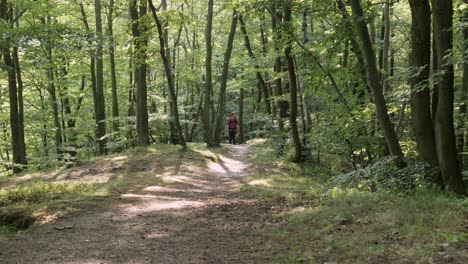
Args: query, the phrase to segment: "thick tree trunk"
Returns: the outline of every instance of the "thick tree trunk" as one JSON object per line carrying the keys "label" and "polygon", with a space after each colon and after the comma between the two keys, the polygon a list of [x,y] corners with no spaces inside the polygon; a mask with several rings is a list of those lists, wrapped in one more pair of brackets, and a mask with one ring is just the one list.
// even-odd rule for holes
{"label": "thick tree trunk", "polygon": [[[462,85],[460,91],[460,99],[461,103],[459,107],[459,117],[457,131],[457,145],[458,151],[460,155],[460,166],[463,170],[468,164],[467,160],[468,156],[463,154],[468,147],[468,140],[465,139],[468,135],[468,128],[466,125],[467,112],[468,90],[468,62],[466,59],[468,56],[468,11],[465,7],[462,12],[462,20],[465,25],[463,29],[463,58],[465,58],[463,65],[463,72]],[[468,0],[464,0],[464,4],[468,4]]]}
{"label": "thick tree trunk", "polygon": [[260,67],[257,61],[256,57],[253,52],[248,34],[247,32],[245,23],[243,18],[242,15],[239,16],[240,28],[244,37],[245,46],[247,50],[249,57],[252,61],[256,70],[256,76],[261,93],[264,98],[265,108],[266,112],[271,115],[271,108],[268,88],[260,71]]}
{"label": "thick tree trunk", "polygon": [[[431,46],[431,17],[429,0],[410,0],[409,2],[411,7],[412,17],[411,37],[412,43],[412,50],[410,58],[411,64],[419,74],[415,75],[410,79],[411,91],[411,111],[413,126],[419,153],[422,159],[430,164],[434,168],[438,167],[437,156],[435,142],[435,138],[431,113],[431,109],[429,85]],[[438,185],[443,185],[440,174],[431,180]]]}
{"label": "thick tree trunk", "polygon": [[147,39],[146,32],[147,27],[140,20],[140,18],[146,15],[146,0],[141,0],[140,10],[138,12],[137,4],[137,0],[132,0],[130,4],[130,15],[132,22],[132,33],[134,40],[134,59],[133,63],[135,68],[136,98],[136,115],[137,129],[138,145],[149,145],[150,141],[149,136],[148,111],[147,102],[147,84],[146,80],[147,70],[147,62],[146,64],[147,57],[146,53]]}
{"label": "thick tree trunk", "polygon": [[212,81],[212,35],[213,13],[213,0],[208,0],[208,8],[206,28],[206,35],[205,33],[206,41],[206,48],[205,71],[205,83],[204,98],[203,113],[202,118],[203,120],[204,136],[206,144],[210,147],[213,146],[213,141],[212,136],[210,116],[210,109],[212,89],[213,84]]}
{"label": "thick tree trunk", "polygon": [[[295,152],[292,162],[302,162],[302,148],[300,139],[299,134],[297,122],[297,93],[298,89],[297,78],[294,62],[294,60],[291,54],[292,48],[292,41],[290,40],[286,47],[284,51],[286,63],[287,63],[289,80],[290,86],[290,120],[291,134],[293,141]],[[289,30],[292,30],[292,12],[291,8],[292,2],[291,0],[285,0],[284,5],[284,21],[288,24]]]}
{"label": "thick tree trunk", "polygon": [[379,75],[377,69],[376,58],[365,20],[363,18],[363,11],[359,0],[350,0],[353,13],[353,16],[359,36],[361,40],[361,47],[367,75],[368,85],[371,89],[374,100],[376,106],[377,118],[381,126],[384,133],[385,139],[391,155],[395,157],[397,166],[401,168],[405,166],[404,157],[396,133],[389,117],[386,103],[379,80]]}
{"label": "thick tree trunk", "polygon": [[100,154],[107,154],[106,141],[107,143],[106,134],[106,120],[105,107],[104,84],[103,57],[103,51],[102,42],[103,38],[101,10],[101,0],[95,0],[95,5],[96,33],[98,37],[99,41],[96,51],[96,111],[97,135],[97,140]]}
{"label": "thick tree trunk", "polygon": [[218,104],[218,110],[216,118],[216,122],[214,131],[213,140],[214,145],[219,146],[221,142],[221,135],[225,127],[225,115],[226,93],[226,88],[228,79],[229,67],[233,46],[237,26],[238,16],[236,10],[233,13],[229,35],[227,45],[224,56],[223,65],[220,82],[220,90]]}
{"label": "thick tree trunk", "polygon": [[460,170],[454,130],[454,122],[453,117],[454,105],[454,67],[450,56],[446,55],[453,49],[453,4],[452,0],[432,0],[433,13],[434,17],[434,37],[438,52],[437,61],[443,71],[443,77],[439,83],[437,108],[435,119],[435,135],[438,160],[444,182],[447,188],[452,191],[459,194],[466,194],[465,188]]}
{"label": "thick tree trunk", "polygon": [[[26,158],[24,135],[21,131],[24,124],[21,124],[22,120],[19,109],[22,108],[19,104],[16,70],[15,64],[12,58],[8,47],[3,47],[2,50],[3,59],[7,70],[8,85],[10,109],[10,120],[11,138],[13,161],[13,172],[17,173],[21,172],[23,168],[21,166],[27,165]],[[4,24],[9,24],[9,16],[7,13],[7,0],[1,0],[0,5],[0,19],[2,19]]]}
{"label": "thick tree trunk", "polygon": [[110,0],[108,10],[107,20],[108,24],[108,32],[110,39],[109,52],[109,56],[111,79],[111,85],[112,103],[113,131],[116,132],[119,130],[119,109],[117,89],[117,79],[116,75],[115,56],[115,40],[113,34],[113,14],[114,10],[115,0]]}
{"label": "thick tree trunk", "polygon": [[170,95],[173,117],[172,115],[174,125],[177,131],[179,142],[183,149],[187,149],[187,147],[181,124],[179,118],[178,106],[177,102],[178,100],[177,95],[175,89],[174,76],[172,70],[171,64],[170,57],[167,56],[166,47],[166,43],[164,38],[164,34],[162,24],[158,17],[156,9],[153,4],[151,0],[149,0],[149,5],[158,30],[158,34],[160,47],[160,54],[163,61],[164,66]]}

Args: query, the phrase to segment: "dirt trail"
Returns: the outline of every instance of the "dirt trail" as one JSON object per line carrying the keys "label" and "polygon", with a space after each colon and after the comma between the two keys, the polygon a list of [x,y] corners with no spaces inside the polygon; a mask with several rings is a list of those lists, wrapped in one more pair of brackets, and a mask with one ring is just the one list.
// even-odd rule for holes
{"label": "dirt trail", "polygon": [[[228,146],[226,154],[218,154],[218,160],[207,160],[206,166],[184,165],[184,161],[178,162],[171,172],[156,176],[153,184],[147,178],[143,185],[129,186],[125,193],[104,199],[95,206],[87,206],[78,212],[67,216],[54,223],[34,226],[23,234],[0,241],[0,263],[156,263],[267,263],[263,253],[257,251],[263,240],[259,232],[271,216],[270,210],[259,205],[256,201],[242,195],[238,190],[240,180],[254,170],[253,165],[250,161],[252,154],[250,148],[246,145]],[[171,184],[162,186],[157,183],[162,180]],[[57,230],[58,226],[65,229]]]}

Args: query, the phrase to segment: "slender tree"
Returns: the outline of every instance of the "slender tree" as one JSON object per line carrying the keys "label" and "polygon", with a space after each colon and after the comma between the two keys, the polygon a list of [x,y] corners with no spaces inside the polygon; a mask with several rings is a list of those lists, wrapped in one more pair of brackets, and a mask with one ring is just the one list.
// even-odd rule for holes
{"label": "slender tree", "polygon": [[159,19],[156,9],[151,0],[149,0],[149,5],[155,22],[158,30],[158,35],[160,47],[160,53],[163,63],[165,69],[166,77],[169,89],[170,97],[172,104],[171,104],[173,116],[171,118],[177,131],[179,142],[183,149],[187,148],[186,142],[180,122],[177,100],[177,97],[175,89],[173,70],[171,63],[170,58],[167,57],[166,48],[166,43],[164,39],[164,34],[161,21]]}
{"label": "slender tree", "polygon": [[229,66],[232,52],[237,25],[238,15],[236,11],[234,11],[232,17],[231,25],[226,49],[224,56],[223,65],[220,82],[220,91],[218,103],[218,110],[216,118],[216,122],[214,131],[213,140],[214,145],[220,146],[221,140],[221,135],[224,128],[224,122],[226,98],[226,90],[228,78]]}
{"label": "slender tree", "polygon": [[453,2],[450,0],[432,0],[433,13],[434,17],[434,38],[436,47],[438,52],[436,58],[439,66],[443,73],[443,75],[438,85],[437,109],[435,115],[435,135],[438,161],[444,182],[448,189],[459,194],[466,194],[462,176],[460,170],[454,130],[454,68],[450,53],[453,47]]}
{"label": "slender tree", "polygon": [[[293,141],[295,152],[294,156],[292,161],[297,162],[302,162],[302,148],[297,122],[297,115],[298,101],[297,97],[298,93],[298,85],[296,71],[292,54],[291,56],[292,46],[292,40],[289,38],[284,51],[286,63],[287,64],[289,80],[290,88],[290,115],[289,113],[290,120],[291,134]],[[292,31],[292,0],[284,0],[284,21],[287,25],[287,30]]]}
{"label": "slender tree", "polygon": [[96,33],[98,36],[99,42],[96,49],[96,114],[95,112],[97,127],[97,133],[96,133],[98,144],[100,154],[107,154],[106,141],[107,143],[106,134],[106,118],[105,107],[104,84],[104,78],[103,55],[103,45],[102,41],[103,37],[102,23],[101,10],[101,0],[95,0],[95,5]]}
{"label": "slender tree", "polygon": [[115,44],[116,46],[113,30],[113,24],[114,16],[113,16],[115,4],[115,0],[110,0],[109,3],[107,17],[107,21],[109,40],[110,41],[109,46],[109,58],[111,78],[112,107],[113,127],[114,132],[119,131],[119,108],[117,88],[117,81],[115,59]]}
{"label": "slender tree", "polygon": [[210,116],[210,109],[212,89],[213,84],[212,81],[212,55],[213,51],[212,42],[212,35],[213,13],[213,0],[208,0],[208,11],[206,21],[206,32],[205,36],[206,40],[205,76],[205,83],[204,98],[203,113],[202,117],[203,123],[204,135],[205,141],[209,147],[213,146],[213,141],[212,136]]}
{"label": "slender tree", "polygon": [[377,118],[381,126],[384,133],[385,139],[391,155],[396,157],[396,164],[400,167],[405,167],[404,157],[398,138],[388,114],[388,110],[381,85],[379,81],[379,75],[377,69],[376,58],[366,23],[363,17],[363,11],[361,5],[360,0],[350,0],[350,2],[353,14],[353,18],[361,41],[361,48],[366,70],[368,85],[371,89],[374,100],[376,106]]}
{"label": "slender tree", "polygon": [[270,98],[268,89],[265,81],[260,71],[260,67],[254,54],[253,51],[244,20],[242,15],[240,15],[239,18],[240,26],[242,33],[244,37],[245,46],[248,53],[249,57],[253,63],[256,70],[256,76],[258,83],[259,88],[260,86],[260,91],[264,98],[265,107],[267,114],[271,114]]}

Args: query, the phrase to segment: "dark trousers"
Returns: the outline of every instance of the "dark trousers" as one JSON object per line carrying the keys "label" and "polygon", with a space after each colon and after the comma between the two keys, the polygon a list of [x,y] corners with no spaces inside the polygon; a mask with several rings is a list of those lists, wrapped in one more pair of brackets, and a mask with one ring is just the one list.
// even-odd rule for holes
{"label": "dark trousers", "polygon": [[237,131],[235,130],[229,130],[229,144],[236,144],[236,135]]}

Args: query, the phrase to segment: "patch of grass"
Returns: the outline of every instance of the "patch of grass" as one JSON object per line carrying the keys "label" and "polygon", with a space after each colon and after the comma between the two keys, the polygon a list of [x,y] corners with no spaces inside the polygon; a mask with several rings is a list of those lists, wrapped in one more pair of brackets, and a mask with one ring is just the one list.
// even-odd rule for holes
{"label": "patch of grass", "polygon": [[32,182],[30,183],[25,183],[17,187],[0,190],[0,236],[9,234],[19,229],[26,229],[36,221],[37,216],[35,216],[36,212],[51,210],[64,210],[68,207],[65,205],[73,201],[80,200],[87,195],[90,195],[95,189],[95,185],[85,184],[45,183],[46,182]]}
{"label": "patch of grass", "polygon": [[331,176],[326,168],[314,166],[300,166],[280,160],[265,146],[257,146],[256,160],[259,169],[256,175],[245,179],[243,190],[255,195],[270,206],[278,207],[276,223],[266,228],[267,238],[266,249],[273,257],[270,263],[321,263],[326,262],[349,263],[408,263],[445,262],[463,263],[468,257],[465,248],[468,242],[468,236],[466,232],[468,215],[468,199],[460,199],[446,192],[423,187],[408,195],[385,192],[373,192],[346,187],[333,187],[326,183]]}

